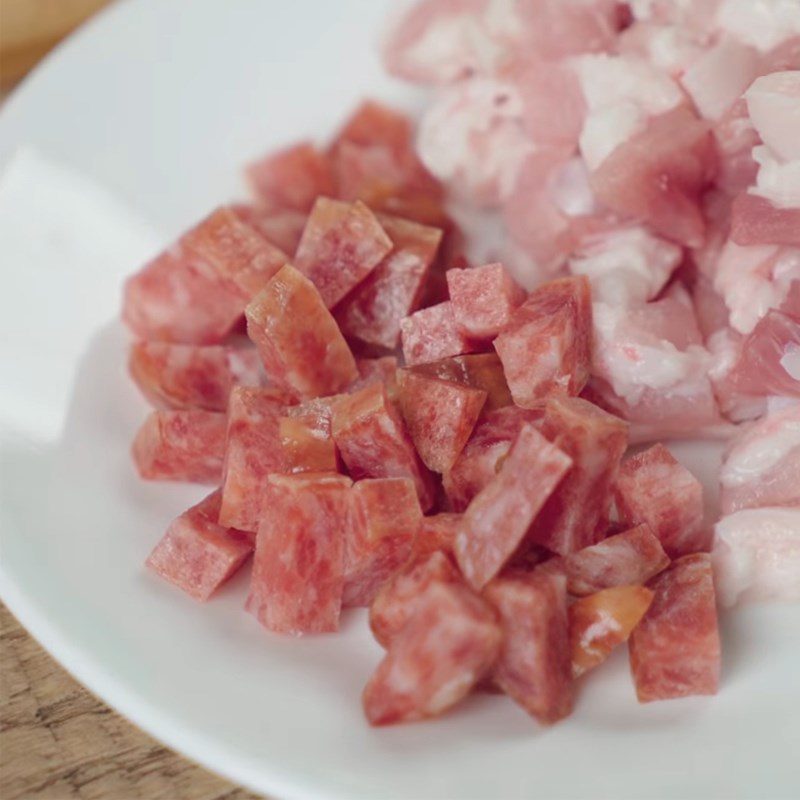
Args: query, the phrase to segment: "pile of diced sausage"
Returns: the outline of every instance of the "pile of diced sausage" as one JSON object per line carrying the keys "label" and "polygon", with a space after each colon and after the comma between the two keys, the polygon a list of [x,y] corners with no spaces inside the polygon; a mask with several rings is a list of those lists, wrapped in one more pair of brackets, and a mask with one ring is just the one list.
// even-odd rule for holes
{"label": "pile of diced sausage", "polygon": [[[800,71],[800,31],[769,49],[709,30],[685,3],[538,0],[528,3],[428,0],[411,9],[387,40],[387,62],[402,77],[439,86],[418,131],[406,116],[375,102],[362,103],[323,149],[305,141],[271,153],[247,168],[255,200],[217,208],[127,281],[122,316],[133,333],[129,373],[154,407],[132,444],[135,464],[143,479],[209,483],[215,491],[173,521],[146,561],[150,569],[197,600],[206,601],[239,569],[251,570],[246,609],[270,632],[297,635],[335,632],[348,608],[368,606],[371,631],[385,651],[361,698],[367,719],[378,725],[438,716],[475,691],[501,691],[543,724],[568,716],[581,678],[626,642],[635,692],[641,702],[717,692],[720,669],[717,598],[730,605],[740,597],[793,597],[800,589],[800,208],[783,208],[751,191],[761,157],[781,161],[761,182],[800,180]],[[731,437],[721,477],[721,522],[707,518],[702,486],[660,441],[676,437]],[[502,235],[492,257],[477,257],[469,217],[499,215]],[[679,32],[683,61],[653,67]],[[531,5],[537,16],[504,26],[502,17]],[[781,113],[797,136],[781,136],[773,118]],[[495,37],[492,47],[474,45],[479,37]]]}

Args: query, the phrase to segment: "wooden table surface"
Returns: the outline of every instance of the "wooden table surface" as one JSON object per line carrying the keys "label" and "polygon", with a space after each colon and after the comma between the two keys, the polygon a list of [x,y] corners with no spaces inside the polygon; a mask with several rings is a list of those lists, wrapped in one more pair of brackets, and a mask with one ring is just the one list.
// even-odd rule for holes
{"label": "wooden table surface", "polygon": [[30,636],[4,606],[0,603],[0,799],[5,800],[182,800],[257,800],[257,796],[235,786],[165,748],[94,697],[61,668]]}
{"label": "wooden table surface", "polygon": [[[0,602],[0,799],[5,800],[206,800],[257,800],[256,796],[212,774],[159,744],[90,694],[68,674],[32,639]],[[106,4],[107,0],[0,0],[0,100],[38,59],[86,16]]]}

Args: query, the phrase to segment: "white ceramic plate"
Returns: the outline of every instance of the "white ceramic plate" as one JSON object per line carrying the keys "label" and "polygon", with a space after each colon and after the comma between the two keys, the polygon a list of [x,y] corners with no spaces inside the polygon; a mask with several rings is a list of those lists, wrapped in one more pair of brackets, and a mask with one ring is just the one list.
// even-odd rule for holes
{"label": "white ceramic plate", "polygon": [[[201,494],[196,488],[143,484],[135,478],[128,457],[129,440],[146,409],[124,375],[126,334],[115,321],[121,277],[134,263],[108,263],[108,274],[31,275],[18,271],[0,249],[2,263],[0,501],[2,596],[25,626],[84,684],[160,740],[235,781],[281,798],[363,798],[775,798],[791,796],[800,785],[797,756],[800,745],[800,615],[795,607],[752,608],[724,619],[724,679],[719,697],[638,706],[621,651],[583,686],[573,718],[544,730],[503,697],[479,696],[440,721],[381,730],[369,729],[360,712],[359,692],[381,654],[367,633],[363,614],[347,614],[342,635],[295,640],[268,635],[241,609],[245,588],[242,578],[202,608],[146,573],[141,563],[168,520]],[[268,147],[304,135],[325,135],[363,93],[408,106],[414,94],[381,75],[374,44],[390,2],[374,0],[185,0],[138,0],[119,3],[69,40],[12,97],[0,114],[0,165],[22,144],[30,144],[100,182],[170,236],[218,202],[240,192],[237,166]],[[690,462],[713,461],[712,451],[689,447],[679,452]],[[61,347],[72,336],[78,349]]]}

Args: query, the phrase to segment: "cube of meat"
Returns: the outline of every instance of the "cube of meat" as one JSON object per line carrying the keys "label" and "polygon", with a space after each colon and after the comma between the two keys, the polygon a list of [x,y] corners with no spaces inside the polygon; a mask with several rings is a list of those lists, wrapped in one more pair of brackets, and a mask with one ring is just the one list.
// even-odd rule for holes
{"label": "cube of meat", "polygon": [[351,480],[344,476],[328,473],[305,473],[294,475],[269,475],[264,486],[265,505],[271,512],[262,517],[258,530],[251,582],[246,607],[268,631],[294,634],[330,632],[338,630],[344,582],[344,552],[346,531],[352,523]]}
{"label": "cube of meat", "polygon": [[335,321],[325,306],[315,286],[295,268],[287,263],[251,302],[246,309],[248,335],[256,343],[269,379],[304,399],[337,393],[353,382],[358,375],[355,360]]}
{"label": "cube of meat", "polygon": [[170,480],[217,484],[222,476],[223,461],[225,454],[226,414],[194,409],[151,412],[137,433],[132,446],[132,455],[140,477],[150,480]]}
{"label": "cube of meat", "polygon": [[242,566],[253,550],[253,540],[245,533],[217,524],[221,495],[217,490],[173,520],[162,538],[147,558],[146,564],[148,568],[195,599],[204,602]]}
{"label": "cube of meat", "polygon": [[401,321],[401,331],[402,347],[406,365],[410,366],[436,361],[453,356],[473,352],[477,348],[477,344],[461,333],[456,324],[451,302],[447,301],[415,312]]}

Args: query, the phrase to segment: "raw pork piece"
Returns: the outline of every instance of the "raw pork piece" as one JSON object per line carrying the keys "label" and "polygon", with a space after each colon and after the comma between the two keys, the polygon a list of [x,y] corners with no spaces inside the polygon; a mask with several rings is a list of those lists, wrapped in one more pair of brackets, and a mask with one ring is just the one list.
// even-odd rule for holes
{"label": "raw pork piece", "polygon": [[415,312],[401,321],[402,347],[406,365],[410,366],[472,352],[477,349],[476,344],[457,329],[451,303],[447,301]]}
{"label": "raw pork piece", "polygon": [[329,159],[309,142],[300,142],[267,155],[249,165],[246,170],[247,177],[256,195],[267,210],[309,212],[318,196],[331,196],[334,192],[333,178]]}
{"label": "raw pork piece", "polygon": [[334,319],[326,308],[318,291],[311,281],[288,263],[275,276],[261,293],[256,296],[246,309],[248,335],[255,342],[269,378],[302,398],[309,398],[336,393],[351,384],[358,375],[355,360]]}
{"label": "raw pork piece", "polygon": [[715,525],[712,559],[716,589],[721,605],[730,607],[740,601],[800,601],[800,508],[763,508],[742,510],[724,517]]}
{"label": "raw pork piece", "polygon": [[264,506],[270,510],[259,522],[250,588],[245,608],[268,630],[292,635],[338,631],[344,581],[344,552],[346,531],[352,519],[351,480],[344,476],[328,473],[306,473],[295,475],[269,475],[264,484]]}
{"label": "raw pork piece", "polygon": [[217,483],[221,480],[225,446],[226,414],[196,409],[151,411],[137,433],[132,446],[132,455],[140,477],[150,480],[171,480],[201,483]]}
{"label": "raw pork piece", "polygon": [[435,515],[423,517],[419,524],[413,546],[412,559],[424,557],[438,550],[452,555],[455,538],[462,521],[462,514],[447,512],[443,512]]}
{"label": "raw pork piece", "polygon": [[566,556],[552,559],[546,563],[544,569],[563,572],[567,578],[567,587],[571,595],[586,596],[610,588],[645,583],[668,566],[670,561],[658,539],[646,523],[610,536],[602,541]]}
{"label": "raw pork piece", "polygon": [[525,297],[525,292],[514,280],[502,264],[495,263],[469,269],[455,269],[446,271],[447,281],[453,312],[458,328],[465,336],[477,339],[490,339],[495,337],[509,322],[515,308],[521,304]]}
{"label": "raw pork piece", "polygon": [[284,411],[284,407],[271,390],[235,387],[231,394],[228,412],[227,443],[222,491],[222,501],[219,520],[222,525],[252,532],[256,532],[262,516],[263,502],[263,489],[268,474],[284,471],[286,462],[280,438],[280,418]]}
{"label": "raw pork piece", "polygon": [[570,661],[570,651],[565,580],[562,575],[534,574],[494,579],[485,589],[484,595],[499,613],[504,636],[499,657],[492,674],[495,683],[530,714],[543,723],[550,724],[570,714],[573,706],[573,688]]}
{"label": "raw pork piece", "polygon": [[720,410],[725,417],[736,423],[758,418],[766,413],[766,397],[748,394],[739,390],[737,386],[736,374],[733,369],[741,358],[745,337],[730,328],[725,327],[712,334],[708,341],[708,348],[714,360],[709,373]]}
{"label": "raw pork piece", "polygon": [[142,338],[192,344],[214,344],[222,340],[240,318],[249,299],[264,285],[286,260],[285,254],[271,244],[252,227],[241,220],[232,208],[222,206],[187,232],[174,244],[128,279],[125,284],[122,316],[133,332]]}
{"label": "raw pork piece", "polygon": [[654,595],[649,610],[633,632],[629,641],[630,662],[638,699],[642,702],[717,693],[720,669],[720,644],[710,555],[699,553],[680,558],[648,584]]}
{"label": "raw pork piece", "polygon": [[630,525],[647,524],[660,541],[668,556],[674,558],[708,549],[708,535],[704,523],[703,489],[698,480],[672,456],[663,445],[659,444],[624,461],[620,469],[615,488],[615,500],[621,521]]}
{"label": "raw pork piece", "polygon": [[457,356],[412,367],[413,372],[435,377],[485,391],[487,396],[483,409],[484,413],[512,405],[513,401],[504,374],[502,363],[496,353],[481,353],[477,354]]}
{"label": "raw pork piece", "polygon": [[422,515],[413,481],[407,478],[385,478],[359,481],[353,489],[354,519],[345,536],[343,606],[369,606],[382,585],[408,560]]}
{"label": "raw pork piece", "polygon": [[219,489],[174,519],[162,538],[147,558],[146,566],[158,575],[199,601],[205,601],[241,567],[253,550],[252,540],[245,533],[221,526],[217,522],[221,499]]}
{"label": "raw pork piece", "polygon": [[626,423],[581,398],[554,397],[548,401],[541,427],[542,433],[572,459],[572,467],[548,500],[535,520],[530,532],[531,541],[559,554],[573,553],[595,543],[605,530],[611,499],[610,489],[616,479],[620,463],[628,443]]}
{"label": "raw pork piece", "polygon": [[572,676],[576,678],[602,663],[616,646],[627,640],[648,609],[653,599],[653,592],[645,587],[631,585],[605,589],[571,604],[568,611],[572,666]]}
{"label": "raw pork piece", "polygon": [[464,515],[463,523],[455,542],[455,555],[468,584],[478,590],[487,584],[513,555],[531,524],[572,464],[570,457],[548,441],[531,424],[524,424],[495,477],[471,501]]}
{"label": "raw pork piece", "polygon": [[800,247],[800,208],[778,208],[766,198],[747,192],[742,192],[735,200],[732,208],[731,231],[731,239],[738,245],[744,246],[748,245],[771,244],[786,245]]}
{"label": "raw pork piece", "polygon": [[442,236],[442,230],[383,214],[377,217],[393,244],[393,249],[351,293],[337,308],[335,316],[344,335],[372,345],[393,349],[399,344],[401,320],[410,314],[418,307],[426,279],[439,247]]}
{"label": "raw pork piece", "polygon": [[294,261],[297,268],[315,284],[326,306],[332,308],[365,278],[392,250],[392,241],[368,207],[359,201],[352,204],[320,196],[315,202],[296,252]]}
{"label": "raw pork piece", "polygon": [[403,628],[391,641],[386,655],[365,687],[362,698],[365,713],[371,725],[382,725],[423,719],[441,714],[464,698],[493,665],[500,647],[501,633],[493,612],[486,602],[461,585],[434,582],[418,600],[413,614]]}
{"label": "raw pork piece", "polygon": [[743,341],[741,353],[728,374],[728,379],[739,392],[760,396],[769,395],[800,397],[800,319],[771,309],[757,324],[753,330]]}
{"label": "raw pork piece", "polygon": [[332,426],[334,440],[353,479],[372,478],[408,477],[414,481],[423,511],[428,511],[434,500],[432,477],[419,459],[401,417],[388,398],[384,385],[374,382],[361,390],[343,398],[335,405]]}
{"label": "raw pork piece", "polygon": [[[754,125],[764,143],[785,162],[800,159],[800,138],[798,134],[798,109],[800,109],[800,68],[790,71],[783,71],[761,76],[752,84],[745,94],[749,113]],[[800,34],[800,22],[797,27]]]}
{"label": "raw pork piece", "polygon": [[451,507],[458,512],[464,511],[472,500],[495,476],[499,468],[524,424],[528,423],[538,425],[543,413],[541,409],[522,409],[513,406],[489,412],[478,423],[471,436],[452,468],[444,474],[444,488]]}
{"label": "raw pork piece", "polygon": [[333,406],[336,401],[336,396],[309,401],[286,409],[285,416],[280,417],[278,424],[278,433],[284,461],[284,472],[336,472],[338,465],[335,446],[332,436],[332,424]]}
{"label": "raw pork piece", "polygon": [[429,469],[442,473],[450,469],[458,457],[471,434],[486,400],[487,393],[481,390],[418,373],[411,369],[400,369],[397,373],[400,409],[418,453]]}
{"label": "raw pork piece", "polygon": [[425,594],[428,587],[435,583],[452,583],[463,584],[460,574],[450,557],[442,552],[436,551],[430,554],[416,559],[388,580],[378,591],[370,607],[369,619],[370,627],[376,640],[386,648],[415,613],[420,600]]}
{"label": "raw pork piece", "polygon": [[146,398],[157,408],[198,408],[213,411],[226,411],[231,388],[235,385],[259,386],[264,380],[257,350],[251,348],[218,346],[197,346],[155,341],[142,341],[132,344],[129,355],[128,366],[130,374]]}
{"label": "raw pork piece", "polygon": [[734,440],[725,460],[720,475],[721,492],[720,499],[723,514],[729,514],[747,508],[755,508],[763,506],[800,506],[800,402],[769,414],[746,429]]}
{"label": "raw pork piece", "polygon": [[356,360],[359,376],[347,389],[347,393],[356,392],[375,382],[384,384],[390,400],[395,401],[397,396],[396,374],[398,363],[396,356],[385,356],[377,358],[362,358]]}
{"label": "raw pork piece", "polygon": [[494,341],[495,348],[502,362],[509,387],[517,405],[530,408],[551,394],[578,394],[586,383],[591,355],[592,318],[589,283],[583,276],[556,280],[543,285],[531,293],[526,301],[514,313],[508,326]]}
{"label": "raw pork piece", "polygon": [[699,195],[713,177],[716,165],[713,141],[707,126],[685,107],[680,107],[651,120],[646,130],[615,149],[591,176],[591,185],[599,201],[614,211],[646,222],[659,234],[686,246],[699,246],[703,241],[705,225],[698,203]]}

